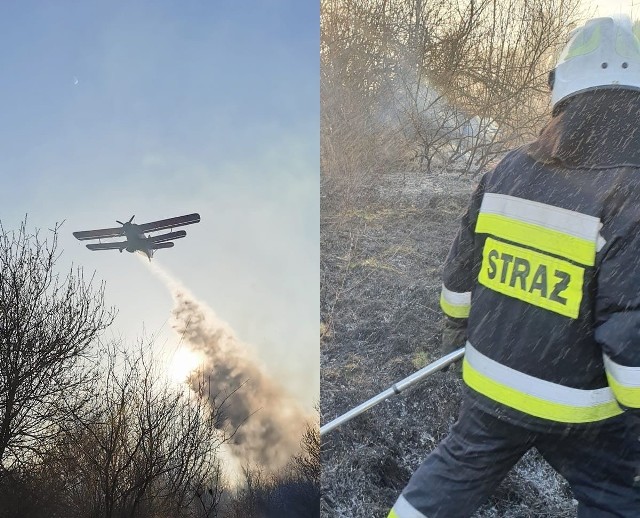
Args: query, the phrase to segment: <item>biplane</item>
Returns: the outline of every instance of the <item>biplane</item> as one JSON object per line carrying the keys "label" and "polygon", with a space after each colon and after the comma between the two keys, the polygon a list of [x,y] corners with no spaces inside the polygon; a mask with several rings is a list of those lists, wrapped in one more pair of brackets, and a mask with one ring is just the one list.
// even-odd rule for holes
{"label": "biplane", "polygon": [[[141,224],[133,224],[134,215],[127,222],[115,221],[122,226],[113,228],[73,232],[74,237],[82,241],[96,239],[100,240],[121,237],[126,237],[125,241],[91,243],[86,245],[88,249],[95,251],[106,250],[115,250],[133,252],[139,251],[145,254],[150,261],[155,250],[159,249],[170,248],[174,246],[173,240],[185,237],[187,232],[183,230],[173,231],[174,228],[200,222],[200,215],[195,213],[187,215]],[[171,230],[167,233],[153,236],[145,234],[163,230]]]}

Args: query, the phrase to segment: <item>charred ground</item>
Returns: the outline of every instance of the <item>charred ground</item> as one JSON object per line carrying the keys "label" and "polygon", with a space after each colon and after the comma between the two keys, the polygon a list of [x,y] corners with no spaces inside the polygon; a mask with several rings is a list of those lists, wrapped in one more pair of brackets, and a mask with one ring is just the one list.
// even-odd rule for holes
{"label": "charred ground", "polygon": [[[344,190],[323,187],[321,226],[321,380],[322,422],[326,423],[439,357],[441,314],[438,304],[441,282],[441,267],[477,178],[471,180],[468,175],[423,174],[417,175],[390,175],[369,183],[357,196],[344,203]],[[379,405],[325,436],[322,442],[322,512],[324,516],[347,517],[384,517],[417,466],[447,433],[457,416],[462,386],[455,372],[437,373],[417,386]],[[476,514],[476,518],[575,517],[575,504],[566,483],[532,451],[512,471],[489,502]]]}

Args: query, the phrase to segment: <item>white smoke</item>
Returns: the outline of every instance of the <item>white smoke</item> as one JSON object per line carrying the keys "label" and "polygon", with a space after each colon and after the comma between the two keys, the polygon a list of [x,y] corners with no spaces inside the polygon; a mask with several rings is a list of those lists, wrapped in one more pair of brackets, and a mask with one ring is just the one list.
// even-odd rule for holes
{"label": "white smoke", "polygon": [[239,465],[257,468],[267,473],[276,473],[300,450],[300,441],[307,422],[307,417],[298,404],[264,369],[253,352],[239,340],[229,325],[218,317],[212,309],[197,299],[185,288],[155,263],[147,263],[153,272],[162,279],[170,290],[174,300],[171,325],[182,339],[181,345],[199,354],[203,359],[202,364],[188,379],[191,388],[206,397],[218,412],[216,427],[230,437],[227,448]]}

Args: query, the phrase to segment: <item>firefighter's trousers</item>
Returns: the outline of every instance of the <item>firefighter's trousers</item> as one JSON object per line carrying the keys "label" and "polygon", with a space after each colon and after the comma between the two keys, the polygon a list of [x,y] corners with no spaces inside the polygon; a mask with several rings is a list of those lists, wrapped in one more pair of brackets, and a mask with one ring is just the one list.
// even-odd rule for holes
{"label": "firefighter's trousers", "polygon": [[635,431],[626,425],[623,416],[610,419],[604,424],[561,433],[544,433],[534,432],[499,419],[473,406],[472,402],[465,397],[458,420],[447,437],[426,459],[414,474],[390,513],[389,518],[468,518],[492,493],[511,468],[530,448],[535,447],[552,467],[565,477],[569,483],[578,502],[578,518],[607,518],[611,517],[640,518],[640,487],[637,480],[637,470],[640,465],[640,443]]}

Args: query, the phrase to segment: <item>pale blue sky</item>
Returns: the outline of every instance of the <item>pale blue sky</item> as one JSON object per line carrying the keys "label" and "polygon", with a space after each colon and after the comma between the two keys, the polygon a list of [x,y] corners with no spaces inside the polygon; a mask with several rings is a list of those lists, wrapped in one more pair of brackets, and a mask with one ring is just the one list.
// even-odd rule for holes
{"label": "pale blue sky", "polygon": [[135,214],[137,223],[199,211],[202,223],[185,228],[189,235],[170,250],[158,250],[155,259],[230,324],[242,340],[254,347],[269,369],[308,405],[318,399],[319,237],[319,7],[316,2],[295,0],[105,1],[41,1],[0,3],[0,218],[5,228],[16,228],[27,212],[30,227],[48,228],[63,220],[61,266],[74,263],[107,282],[107,300],[121,311],[112,332],[134,341],[140,334],[161,332],[161,341],[172,341],[166,322],[172,305],[168,291],[132,253],[91,252],[71,236],[71,231],[108,227]]}

